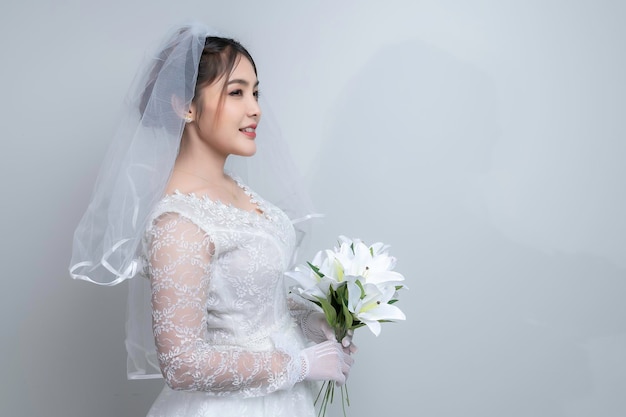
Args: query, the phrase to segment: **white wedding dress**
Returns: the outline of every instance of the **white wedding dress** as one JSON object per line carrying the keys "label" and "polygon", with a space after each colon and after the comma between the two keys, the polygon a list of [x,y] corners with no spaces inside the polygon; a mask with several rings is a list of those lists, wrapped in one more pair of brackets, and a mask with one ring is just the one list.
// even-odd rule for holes
{"label": "white wedding dress", "polygon": [[144,244],[148,275],[152,281],[153,327],[156,336],[158,357],[166,385],[148,413],[148,417],[314,417],[313,388],[310,383],[296,383],[300,369],[297,355],[306,343],[298,323],[299,312],[288,300],[283,273],[288,266],[294,247],[295,235],[290,221],[282,211],[262,199],[239,182],[241,186],[262,213],[250,212],[204,197],[178,193],[164,197],[153,213]]}

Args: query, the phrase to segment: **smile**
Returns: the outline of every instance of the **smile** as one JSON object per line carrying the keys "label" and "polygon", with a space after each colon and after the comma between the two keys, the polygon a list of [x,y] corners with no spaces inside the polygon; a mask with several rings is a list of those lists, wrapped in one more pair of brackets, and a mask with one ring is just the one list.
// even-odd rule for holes
{"label": "smile", "polygon": [[239,131],[240,131],[249,138],[253,139],[256,138],[256,131],[255,133],[256,126],[252,125],[244,128],[239,129]]}

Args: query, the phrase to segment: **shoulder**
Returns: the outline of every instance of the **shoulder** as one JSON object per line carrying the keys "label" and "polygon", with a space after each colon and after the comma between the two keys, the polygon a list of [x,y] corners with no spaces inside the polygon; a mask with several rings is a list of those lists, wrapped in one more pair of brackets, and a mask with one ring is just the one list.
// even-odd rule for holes
{"label": "shoulder", "polygon": [[199,213],[192,200],[181,195],[164,196],[150,216],[143,238],[144,249],[149,251],[160,250],[164,248],[175,248],[182,253],[194,248],[198,250],[212,239],[213,229],[204,217]]}
{"label": "shoulder", "polygon": [[155,206],[148,220],[147,227],[147,231],[150,232],[156,228],[172,227],[174,224],[183,223],[194,224],[198,227],[201,227],[203,223],[206,223],[206,215],[202,206],[201,199],[192,194],[183,194],[177,191],[172,194],[165,195]]}
{"label": "shoulder", "polygon": [[195,194],[183,194],[178,191],[174,191],[173,193],[164,195],[154,208],[151,215],[151,220],[156,219],[164,213],[176,213],[183,215],[196,211],[194,206],[196,205],[190,197]]}

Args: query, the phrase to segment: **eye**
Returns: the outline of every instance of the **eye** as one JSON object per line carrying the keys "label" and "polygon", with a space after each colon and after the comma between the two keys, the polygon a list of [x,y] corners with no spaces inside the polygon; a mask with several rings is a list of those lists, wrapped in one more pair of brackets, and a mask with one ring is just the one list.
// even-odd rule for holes
{"label": "eye", "polygon": [[241,89],[237,89],[230,92],[229,93],[230,96],[241,96],[243,95],[243,91]]}
{"label": "eye", "polygon": [[258,102],[258,100],[261,94],[260,91],[257,90],[253,92],[253,95]]}

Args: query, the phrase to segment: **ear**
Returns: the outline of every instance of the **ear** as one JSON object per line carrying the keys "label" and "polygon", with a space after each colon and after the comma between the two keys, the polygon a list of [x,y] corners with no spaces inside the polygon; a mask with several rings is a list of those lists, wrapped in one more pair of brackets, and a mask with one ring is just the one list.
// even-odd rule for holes
{"label": "ear", "polygon": [[195,117],[195,103],[191,103],[188,110],[180,98],[173,94],[171,98],[171,103],[172,107],[176,114],[183,119],[188,122],[193,121]]}

